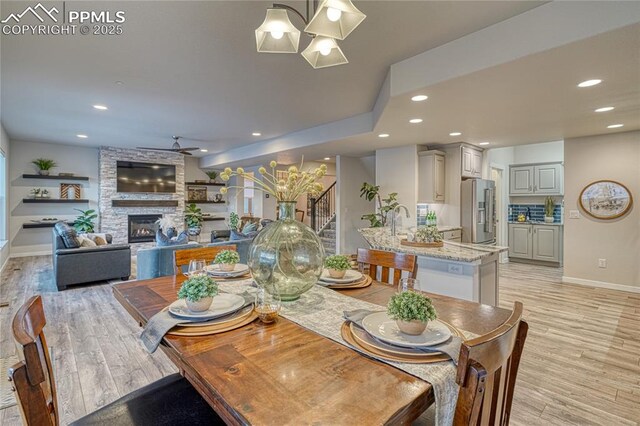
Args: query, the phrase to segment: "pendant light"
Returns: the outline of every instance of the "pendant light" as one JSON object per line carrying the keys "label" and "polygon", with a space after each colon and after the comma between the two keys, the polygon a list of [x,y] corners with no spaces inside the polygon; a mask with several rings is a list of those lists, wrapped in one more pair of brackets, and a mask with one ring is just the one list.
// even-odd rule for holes
{"label": "pendant light", "polygon": [[257,51],[265,53],[297,53],[300,36],[300,32],[290,21],[286,10],[282,9],[268,8],[265,19],[261,26],[255,30]]}
{"label": "pendant light", "polygon": [[323,0],[317,9],[315,14],[303,31],[340,40],[343,40],[367,17],[352,4],[350,0]]}
{"label": "pendant light", "polygon": [[314,69],[316,69],[349,63],[347,59],[334,39],[329,37],[316,36],[305,50],[301,54],[309,63]]}

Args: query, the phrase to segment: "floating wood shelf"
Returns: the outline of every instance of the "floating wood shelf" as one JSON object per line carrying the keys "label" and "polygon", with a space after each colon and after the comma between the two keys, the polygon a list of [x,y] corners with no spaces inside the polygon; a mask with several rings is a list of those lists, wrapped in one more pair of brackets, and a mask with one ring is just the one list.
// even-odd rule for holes
{"label": "floating wood shelf", "polygon": [[22,203],[87,203],[90,201],[87,199],[63,199],[43,198],[24,198]]}
{"label": "floating wood shelf", "polygon": [[225,201],[208,201],[202,200],[204,201],[187,200],[186,203],[191,204],[191,203],[198,204],[224,204],[227,202]]}
{"label": "floating wood shelf", "polygon": [[216,183],[218,182],[213,183],[207,182],[208,183],[189,182],[185,182],[185,185],[204,186],[226,186],[226,184],[224,183]]}
{"label": "floating wood shelf", "polygon": [[27,174],[23,174],[21,178],[28,179],[38,179],[61,180],[67,180],[84,181],[88,181],[90,177],[80,176],[69,176],[49,175]]}
{"label": "floating wood shelf", "polygon": [[[23,229],[46,228],[51,228],[58,222],[42,222],[40,223],[32,222],[30,223],[24,223],[22,226]],[[76,223],[74,222],[66,222],[68,225],[72,226]]]}
{"label": "floating wood shelf", "polygon": [[179,202],[176,200],[137,200],[123,199],[121,200],[112,200],[112,207],[177,207]]}
{"label": "floating wood shelf", "polygon": [[203,217],[202,220],[205,221],[223,221],[226,219],[223,217]]}

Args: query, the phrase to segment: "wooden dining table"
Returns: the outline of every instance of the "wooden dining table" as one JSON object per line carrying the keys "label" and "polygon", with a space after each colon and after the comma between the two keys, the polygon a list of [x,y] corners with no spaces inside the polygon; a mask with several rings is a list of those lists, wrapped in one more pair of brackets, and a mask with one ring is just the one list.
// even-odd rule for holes
{"label": "wooden dining table", "polygon": [[[328,425],[387,424],[409,424],[434,402],[433,388],[429,383],[381,361],[376,360],[281,317],[276,323],[268,325],[255,321],[241,328],[215,335],[192,337],[168,335],[162,340],[161,349],[227,424],[284,425],[324,424]],[[180,275],[122,283],[112,286],[115,297],[142,327],[155,314],[173,302],[184,278]],[[496,328],[508,318],[510,311],[503,309],[429,293],[440,318],[459,328],[478,334],[484,334]],[[384,306],[395,291],[395,287],[374,281],[370,287],[360,289],[340,290],[341,294]]]}

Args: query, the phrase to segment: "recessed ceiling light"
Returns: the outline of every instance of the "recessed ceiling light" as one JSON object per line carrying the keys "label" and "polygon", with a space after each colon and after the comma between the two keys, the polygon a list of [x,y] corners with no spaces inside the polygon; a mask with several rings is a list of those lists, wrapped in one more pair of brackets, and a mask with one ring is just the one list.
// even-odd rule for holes
{"label": "recessed ceiling light", "polygon": [[325,157],[324,160],[328,161],[329,159],[330,161],[330,157]]}
{"label": "recessed ceiling light", "polygon": [[201,152],[208,152],[208,150],[206,149],[200,149]]}
{"label": "recessed ceiling light", "polygon": [[489,142],[480,142],[479,145],[484,146],[488,145],[491,143]]}
{"label": "recessed ceiling light", "polygon": [[606,127],[611,129],[614,128],[619,128],[625,126],[622,124],[613,124],[608,126]]}
{"label": "recessed ceiling light", "polygon": [[422,122],[423,120],[424,119],[415,118],[414,119],[410,119],[409,122],[412,124],[417,124]]}
{"label": "recessed ceiling light", "polygon": [[603,81],[599,79],[590,79],[592,80],[587,80],[582,82],[578,84],[578,87],[582,88],[594,86],[601,83]]}
{"label": "recessed ceiling light", "polygon": [[115,81],[115,84],[119,85],[123,85],[125,83],[122,81]]}
{"label": "recessed ceiling light", "polygon": [[259,132],[254,132],[253,131],[252,136],[261,136],[261,133]]}
{"label": "recessed ceiling light", "polygon": [[390,135],[386,133],[382,133],[377,136],[380,138],[386,138],[390,136]]}
{"label": "recessed ceiling light", "polygon": [[85,139],[89,137],[85,134],[78,134],[76,135],[78,138]]}
{"label": "recessed ceiling light", "polygon": [[93,105],[93,108],[99,110],[108,110],[108,107],[104,105]]}
{"label": "recessed ceiling light", "polygon": [[416,95],[411,98],[412,101],[417,102],[423,101],[429,98],[428,97],[427,95]]}
{"label": "recessed ceiling light", "polygon": [[452,132],[448,134],[451,136],[459,136],[463,134],[460,132]]}
{"label": "recessed ceiling light", "polygon": [[596,109],[595,108],[595,112],[607,112],[615,109],[613,108],[615,107],[609,106],[607,107],[603,107]]}

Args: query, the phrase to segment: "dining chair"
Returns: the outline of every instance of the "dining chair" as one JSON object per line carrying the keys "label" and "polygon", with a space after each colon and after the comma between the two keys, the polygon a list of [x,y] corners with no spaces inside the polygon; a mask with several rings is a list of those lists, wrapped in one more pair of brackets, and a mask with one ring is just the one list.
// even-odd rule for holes
{"label": "dining chair", "polygon": [[305,213],[304,210],[298,209],[296,209],[295,212],[295,216],[297,221],[304,222]]}
{"label": "dining chair", "polygon": [[[52,365],[43,329],[46,323],[41,296],[33,296],[21,306],[13,319],[12,326],[13,336],[22,359],[7,370],[25,424],[36,426],[58,426],[60,422],[60,414]],[[177,373],[161,379],[129,394],[75,421],[71,425],[96,425],[101,424],[124,425],[172,425],[179,424],[220,425],[225,424],[184,377]]]}
{"label": "dining chair", "polygon": [[218,253],[225,250],[229,250],[236,251],[236,245],[224,245],[209,247],[205,247],[189,249],[177,250],[174,251],[174,270],[176,275],[181,274],[185,266],[188,266],[191,260],[204,260],[208,264],[213,262]]}
{"label": "dining chair", "polygon": [[506,322],[496,329],[487,334],[462,343],[457,371],[456,381],[459,386],[459,390],[454,419],[454,425],[508,425],[517,373],[529,325],[522,319],[523,307],[522,302],[515,302],[513,312]]}
{"label": "dining chair", "polygon": [[[397,286],[402,276],[403,271],[408,273],[410,278],[415,278],[417,273],[417,259],[415,255],[378,250],[359,248],[357,252],[357,259],[361,272],[368,266],[369,269],[368,274],[374,280],[378,280],[378,267],[382,268],[379,281]],[[393,281],[389,283],[389,279],[390,269],[393,269]]]}

